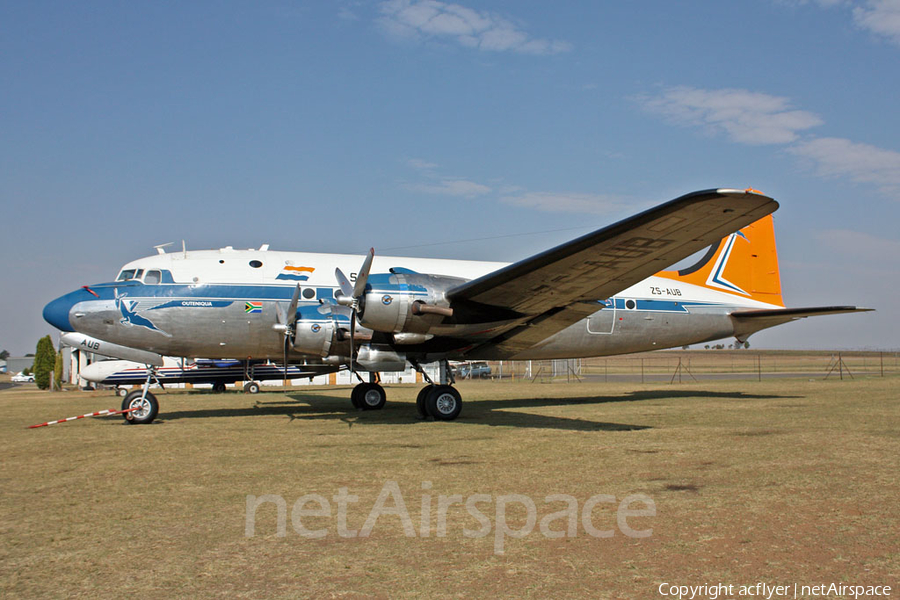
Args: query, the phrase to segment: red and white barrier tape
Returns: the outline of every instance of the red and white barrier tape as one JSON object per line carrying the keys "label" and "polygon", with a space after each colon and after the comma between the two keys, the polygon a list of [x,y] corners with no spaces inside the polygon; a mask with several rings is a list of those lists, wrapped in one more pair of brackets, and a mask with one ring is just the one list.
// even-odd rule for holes
{"label": "red and white barrier tape", "polygon": [[88,417],[112,415],[129,413],[136,410],[141,410],[140,406],[134,407],[122,410],[111,409],[94,412],[59,420],[47,422],[29,426],[29,428],[36,428],[71,421]]}

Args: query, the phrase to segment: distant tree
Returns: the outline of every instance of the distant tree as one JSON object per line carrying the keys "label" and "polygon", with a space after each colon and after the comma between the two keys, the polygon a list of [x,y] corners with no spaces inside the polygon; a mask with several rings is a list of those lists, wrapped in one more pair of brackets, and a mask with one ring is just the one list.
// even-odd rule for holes
{"label": "distant tree", "polygon": [[33,353],[29,353],[24,356],[26,357],[33,357],[36,355]]}
{"label": "distant tree", "polygon": [[706,344],[705,347],[705,349],[709,350],[710,349],[710,345],[708,344]]}
{"label": "distant tree", "polygon": [[686,350],[690,349],[690,345],[686,345],[682,346],[683,351],[684,350]]}
{"label": "distant tree", "polygon": [[744,346],[742,346],[746,349],[749,349],[750,347],[749,341],[745,341],[747,342],[744,342]]}
{"label": "distant tree", "polygon": [[10,353],[6,350],[5,349],[1,351],[0,352],[0,360],[5,360],[9,357]]}
{"label": "distant tree", "polygon": [[39,340],[36,349],[34,364],[34,373],[36,385],[41,389],[48,389],[50,386],[50,372],[53,370],[56,358],[56,354],[51,337],[48,335]]}

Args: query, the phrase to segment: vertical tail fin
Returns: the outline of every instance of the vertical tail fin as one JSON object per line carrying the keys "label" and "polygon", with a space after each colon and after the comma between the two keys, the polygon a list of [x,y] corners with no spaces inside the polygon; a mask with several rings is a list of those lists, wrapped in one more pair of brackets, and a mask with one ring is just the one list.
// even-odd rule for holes
{"label": "vertical tail fin", "polygon": [[784,307],[782,298],[773,217],[768,215],[721,240],[717,246],[711,246],[708,252],[694,265],[686,269],[660,272],[658,276],[723,292],[777,306]]}

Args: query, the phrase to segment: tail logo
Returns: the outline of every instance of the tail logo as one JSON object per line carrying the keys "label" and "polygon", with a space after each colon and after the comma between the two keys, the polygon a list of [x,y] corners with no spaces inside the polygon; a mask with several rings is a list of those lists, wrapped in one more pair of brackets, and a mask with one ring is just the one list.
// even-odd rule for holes
{"label": "tail logo", "polygon": [[709,275],[706,282],[708,286],[717,288],[732,292],[736,292],[746,296],[752,295],[724,278],[724,274],[730,255],[738,237],[749,243],[748,238],[741,232],[739,231],[730,235],[727,240],[724,249],[720,254]]}

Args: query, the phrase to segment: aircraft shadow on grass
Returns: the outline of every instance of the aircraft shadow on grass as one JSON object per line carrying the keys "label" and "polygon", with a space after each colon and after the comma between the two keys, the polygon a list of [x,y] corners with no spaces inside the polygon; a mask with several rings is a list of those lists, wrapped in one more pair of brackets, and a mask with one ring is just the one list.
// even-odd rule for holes
{"label": "aircraft shadow on grass", "polygon": [[[585,406],[621,402],[634,402],[685,398],[742,400],[796,398],[796,396],[750,394],[741,392],[713,392],[694,390],[686,391],[672,390],[668,391],[641,391],[619,396],[526,398],[467,402],[465,414],[453,423],[581,431],[632,431],[650,429],[648,425],[613,423],[521,412],[514,410],[569,406]],[[424,422],[418,418],[410,402],[388,402],[381,411],[362,411],[352,408],[347,398],[313,393],[290,393],[273,402],[258,397],[255,405],[246,407],[186,410],[170,412],[161,410],[159,422],[190,418],[248,417],[266,415],[285,415],[290,421],[339,420],[346,422],[350,428],[354,425],[400,424],[413,425]]]}

